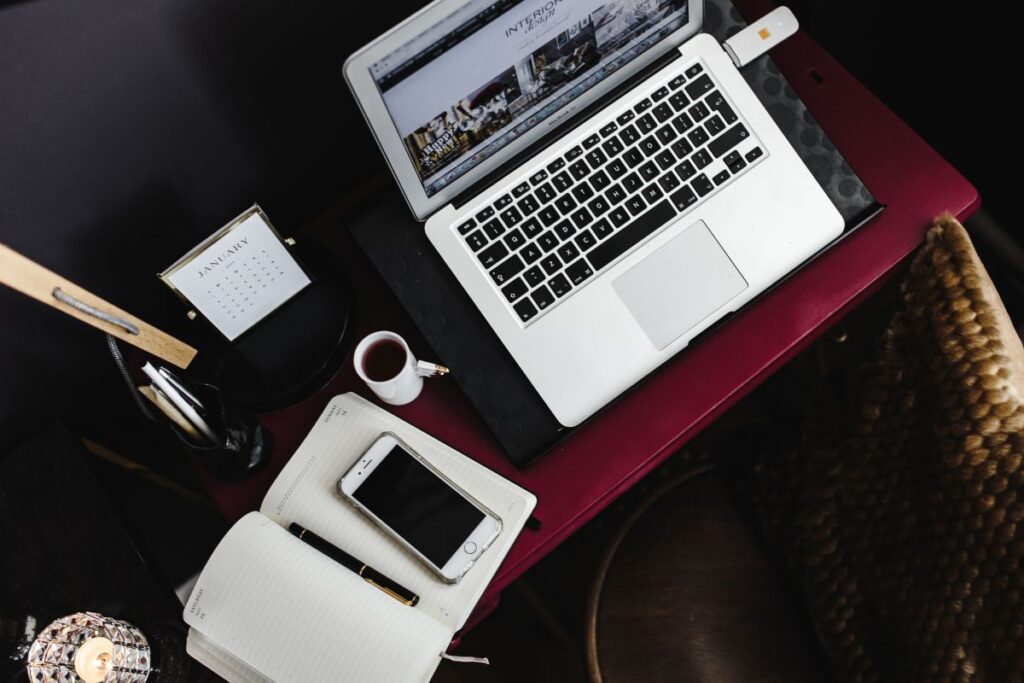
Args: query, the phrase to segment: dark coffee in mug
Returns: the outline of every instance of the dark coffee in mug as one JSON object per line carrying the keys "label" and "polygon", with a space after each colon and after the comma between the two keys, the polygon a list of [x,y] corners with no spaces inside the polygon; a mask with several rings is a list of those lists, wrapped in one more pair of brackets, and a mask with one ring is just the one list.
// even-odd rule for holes
{"label": "dark coffee in mug", "polygon": [[405,349],[400,343],[391,339],[381,339],[370,346],[365,352],[362,362],[362,369],[366,376],[373,381],[382,382],[390,380],[397,376],[405,366],[407,357]]}

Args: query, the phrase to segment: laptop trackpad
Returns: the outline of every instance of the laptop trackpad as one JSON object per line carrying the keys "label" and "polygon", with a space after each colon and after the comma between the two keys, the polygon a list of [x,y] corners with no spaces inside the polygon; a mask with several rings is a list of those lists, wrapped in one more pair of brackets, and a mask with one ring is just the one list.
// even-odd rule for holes
{"label": "laptop trackpad", "polygon": [[698,221],[612,282],[613,287],[655,347],[660,350],[699,323],[720,307],[746,289],[747,283],[703,221]]}

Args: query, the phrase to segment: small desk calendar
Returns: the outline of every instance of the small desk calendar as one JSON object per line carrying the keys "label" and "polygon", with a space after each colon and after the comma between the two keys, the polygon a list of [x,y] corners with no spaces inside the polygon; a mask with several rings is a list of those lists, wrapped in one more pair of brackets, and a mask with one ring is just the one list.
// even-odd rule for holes
{"label": "small desk calendar", "polygon": [[188,302],[231,342],[309,285],[311,280],[291,254],[259,205],[254,205],[187,253],[158,277]]}

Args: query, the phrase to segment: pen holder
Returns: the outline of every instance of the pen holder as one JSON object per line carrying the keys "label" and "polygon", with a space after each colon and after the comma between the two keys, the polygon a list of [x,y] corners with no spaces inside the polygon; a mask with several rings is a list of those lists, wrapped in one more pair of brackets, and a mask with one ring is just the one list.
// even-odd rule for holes
{"label": "pen holder", "polygon": [[209,408],[209,427],[221,439],[217,445],[198,444],[173,423],[166,423],[174,435],[203,465],[220,478],[228,481],[240,479],[258,470],[271,460],[272,448],[272,436],[255,417],[241,413],[228,404],[218,388],[210,384],[194,382],[190,386],[199,399]]}

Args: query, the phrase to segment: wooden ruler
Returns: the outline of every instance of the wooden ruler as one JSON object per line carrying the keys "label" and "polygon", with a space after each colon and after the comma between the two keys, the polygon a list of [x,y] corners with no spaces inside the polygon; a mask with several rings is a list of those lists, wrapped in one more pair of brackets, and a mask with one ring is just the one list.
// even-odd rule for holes
{"label": "wooden ruler", "polygon": [[[172,336],[156,328],[5,246],[0,243],[0,283],[61,311],[164,360],[182,369],[187,368],[198,351]],[[119,326],[97,318],[58,300],[52,295],[56,288],[85,304],[130,323],[138,328],[139,334],[133,334]]]}

